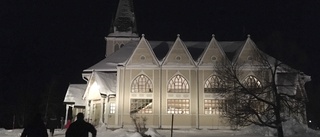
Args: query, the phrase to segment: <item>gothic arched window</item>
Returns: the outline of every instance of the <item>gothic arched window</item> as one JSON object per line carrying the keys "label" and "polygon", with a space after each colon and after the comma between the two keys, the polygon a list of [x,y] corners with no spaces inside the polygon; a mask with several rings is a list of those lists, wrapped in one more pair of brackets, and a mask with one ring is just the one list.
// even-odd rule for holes
{"label": "gothic arched window", "polygon": [[209,77],[205,82],[204,89],[204,93],[219,93],[223,92],[225,87],[225,83],[222,80],[222,79],[217,76],[213,75]]}
{"label": "gothic arched window", "polygon": [[134,93],[152,93],[153,91],[152,87],[152,83],[151,81],[146,75],[142,74],[138,76],[133,80],[131,88],[131,92]]}
{"label": "gothic arched window", "polygon": [[249,76],[244,80],[244,84],[247,88],[252,89],[262,88],[261,82],[255,77],[251,75]]}
{"label": "gothic arched window", "polygon": [[168,86],[168,92],[171,93],[189,93],[189,85],[185,78],[184,77],[180,75],[178,75],[174,76],[174,77],[170,79]]}

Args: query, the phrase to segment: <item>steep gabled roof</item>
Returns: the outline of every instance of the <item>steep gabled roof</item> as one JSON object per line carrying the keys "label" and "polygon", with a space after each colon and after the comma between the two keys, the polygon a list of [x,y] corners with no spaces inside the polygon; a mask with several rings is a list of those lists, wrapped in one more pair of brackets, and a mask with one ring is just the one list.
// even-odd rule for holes
{"label": "steep gabled roof", "polygon": [[176,57],[170,57],[173,56],[173,52],[180,52],[182,48],[182,54],[179,55],[183,55],[184,52],[184,54],[187,58],[186,62],[187,61],[189,61],[184,63],[188,63],[184,65],[191,65],[195,66],[196,65],[195,62],[186,46],[182,40],[181,41],[180,36],[178,33],[178,36],[176,40],[166,56],[165,57],[165,58],[162,65],[169,65],[166,63],[171,63],[169,62],[174,60],[170,60],[168,59],[172,59]]}
{"label": "steep gabled roof", "polygon": [[117,69],[116,67],[119,65],[124,65],[124,64],[128,59],[131,55],[139,41],[131,41],[124,46],[115,52],[108,56],[104,59],[96,64],[92,66],[87,69],[84,70],[84,72],[90,72],[94,70],[97,71],[116,71]]}
{"label": "steep gabled roof", "polygon": [[225,53],[227,57],[230,61],[231,63],[234,59],[235,58],[236,58],[243,46],[245,42],[246,41],[220,41],[222,42],[218,42],[221,47]]}
{"label": "steep gabled roof", "polygon": [[[194,63],[198,61],[203,57],[202,54],[204,54],[205,49],[209,47],[209,41],[182,41],[179,37],[174,41],[146,41],[150,48],[151,49],[152,47],[153,53],[154,55],[159,62],[161,64],[172,49],[175,43],[178,39],[181,42],[187,55]],[[86,72],[92,72],[93,70],[98,71],[116,71],[118,65],[125,65],[128,60],[132,55],[140,41],[132,40],[117,51],[108,56],[107,57],[96,64],[83,71]],[[221,48],[224,53],[230,61],[234,60],[239,54],[242,48],[245,43],[245,41],[216,41],[217,43]]]}
{"label": "steep gabled roof", "polygon": [[[143,33],[142,37],[136,47],[132,54],[129,58],[126,64],[126,66],[131,65],[136,65],[141,66],[145,65],[152,66],[158,66],[160,65],[158,60],[155,54],[148,41],[145,38]],[[142,60],[141,57],[143,54],[144,58]],[[138,63],[140,64],[137,64]]]}
{"label": "steep gabled roof", "polygon": [[211,58],[211,56],[215,56],[215,57],[219,56],[222,58],[216,58],[216,59],[221,61],[224,58],[226,58],[226,54],[223,50],[220,45],[216,40],[213,34],[212,37],[212,38],[210,42],[206,47],[200,56],[198,63],[198,65],[203,65],[203,63],[205,63],[213,65],[213,60],[208,61],[208,58]]}

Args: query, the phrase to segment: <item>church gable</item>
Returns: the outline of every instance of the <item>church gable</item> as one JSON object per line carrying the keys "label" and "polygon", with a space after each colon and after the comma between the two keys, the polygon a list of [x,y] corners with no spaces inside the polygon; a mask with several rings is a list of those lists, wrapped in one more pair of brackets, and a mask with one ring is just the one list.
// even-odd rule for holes
{"label": "church gable", "polygon": [[238,63],[240,65],[246,64],[255,65],[259,64],[259,61],[257,61],[260,57],[259,49],[258,49],[255,44],[251,39],[249,34],[248,37],[246,41],[239,53],[236,57],[233,62],[236,63]]}
{"label": "church gable", "polygon": [[204,51],[202,56],[199,62],[199,66],[212,66],[216,64],[217,63],[221,62],[226,61],[226,56],[224,52],[221,47],[213,36],[209,44]]}
{"label": "church gable", "polygon": [[195,66],[195,63],[193,59],[188,50],[183,42],[179,37],[179,34],[178,37],[174,43],[172,47],[166,57],[163,63],[163,66],[171,66],[169,65],[176,66]]}
{"label": "church gable", "polygon": [[135,49],[133,53],[129,59],[126,65],[127,66],[159,66],[159,63],[149,43],[144,37],[144,35],[142,35],[142,37],[140,41]]}

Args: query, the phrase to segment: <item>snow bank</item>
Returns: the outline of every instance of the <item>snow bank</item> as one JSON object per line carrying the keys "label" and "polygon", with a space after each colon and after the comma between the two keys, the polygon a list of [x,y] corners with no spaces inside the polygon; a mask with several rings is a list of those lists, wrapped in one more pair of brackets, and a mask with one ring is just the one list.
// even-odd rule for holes
{"label": "snow bank", "polygon": [[[293,119],[294,120],[289,120],[287,121],[282,123],[283,128],[284,136],[294,136],[305,135],[307,134],[313,136],[313,135],[316,136],[320,135],[320,133],[311,129],[308,128],[307,125],[302,124]],[[263,127],[255,125],[250,125],[252,126],[245,127],[242,129],[240,130],[242,131],[237,134],[253,134],[265,136],[276,136],[277,132],[277,130],[269,127]]]}
{"label": "snow bank", "polygon": [[159,134],[155,129],[151,128],[149,128],[145,133],[146,135],[150,135],[152,137],[166,137],[164,136]]}

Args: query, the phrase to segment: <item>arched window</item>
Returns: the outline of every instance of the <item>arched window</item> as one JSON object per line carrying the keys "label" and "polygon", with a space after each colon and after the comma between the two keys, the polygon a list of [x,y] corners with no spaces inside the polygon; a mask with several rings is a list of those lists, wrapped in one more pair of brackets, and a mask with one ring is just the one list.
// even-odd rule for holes
{"label": "arched window", "polygon": [[150,79],[145,75],[141,74],[142,75],[137,76],[133,81],[131,88],[131,92],[134,93],[152,93],[153,91],[152,87],[152,83]]}
{"label": "arched window", "polygon": [[125,45],[123,44],[121,44],[120,47],[121,48]]}
{"label": "arched window", "polygon": [[174,76],[174,77],[170,79],[168,86],[168,92],[171,93],[189,93],[189,85],[184,77],[180,75],[178,75]]}
{"label": "arched window", "polygon": [[225,87],[225,83],[222,80],[222,79],[217,76],[213,75],[211,76],[205,81],[204,90],[205,93],[219,93],[223,92]]}
{"label": "arched window", "polygon": [[249,89],[253,89],[262,88],[261,82],[255,77],[251,75],[247,77],[244,81],[244,85]]}
{"label": "arched window", "polygon": [[118,50],[120,49],[118,48],[120,48],[118,44],[117,43],[114,47],[114,52]]}

